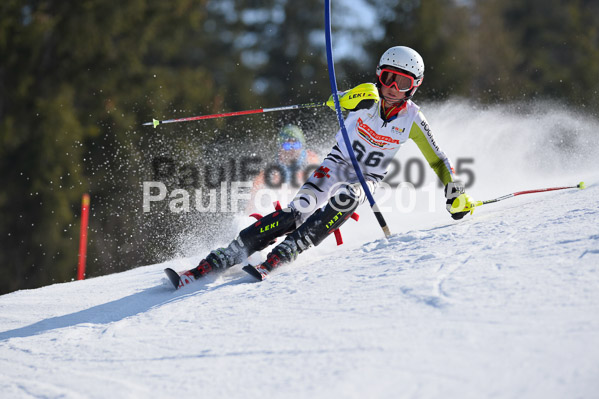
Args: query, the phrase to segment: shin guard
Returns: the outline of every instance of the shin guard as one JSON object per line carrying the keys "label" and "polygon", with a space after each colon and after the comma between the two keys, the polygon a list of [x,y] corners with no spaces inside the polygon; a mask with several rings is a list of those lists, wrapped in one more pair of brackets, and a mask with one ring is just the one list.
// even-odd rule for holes
{"label": "shin guard", "polygon": [[312,246],[317,246],[331,233],[342,225],[352,215],[359,204],[358,199],[346,193],[341,193],[331,199],[324,209],[318,210],[305,221],[298,229],[294,231],[280,244],[275,247],[269,254],[264,264],[267,269],[271,270],[281,264],[289,263],[296,259],[299,254]]}

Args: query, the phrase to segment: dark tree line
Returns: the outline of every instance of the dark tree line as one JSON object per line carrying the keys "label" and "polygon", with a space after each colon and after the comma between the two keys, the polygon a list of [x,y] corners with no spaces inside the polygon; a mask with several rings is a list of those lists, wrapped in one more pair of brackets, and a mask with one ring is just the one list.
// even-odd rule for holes
{"label": "dark tree line", "polygon": [[[64,1],[4,0],[0,6],[0,178],[0,293],[69,280],[75,276],[81,195],[88,191],[92,196],[87,275],[98,275],[164,260],[177,253],[177,245],[171,238],[182,232],[199,235],[198,225],[208,242],[219,241],[213,230],[226,229],[230,214],[172,214],[167,205],[154,207],[151,213],[142,213],[142,182],[155,178],[155,159],[172,159],[176,174],[163,179],[169,189],[180,187],[206,188],[206,177],[220,173],[238,175],[240,166],[228,167],[229,160],[264,153],[280,125],[289,121],[302,121],[314,139],[332,134],[335,124],[334,116],[325,110],[274,116],[222,119],[153,129],[139,126],[155,117],[161,119],[318,101],[328,98],[329,86],[324,49],[322,1],[293,2],[288,0],[239,1],[139,0],[112,3],[104,0]],[[488,103],[553,99],[596,115],[599,109],[599,2],[587,0],[484,0],[474,1],[414,0],[367,0],[375,19],[373,26],[345,23],[347,1],[333,1],[333,39],[342,37],[355,52],[336,61],[340,88],[372,79],[378,57],[389,46],[401,44],[413,47],[423,55],[427,68],[419,99],[442,100],[457,96]]]}

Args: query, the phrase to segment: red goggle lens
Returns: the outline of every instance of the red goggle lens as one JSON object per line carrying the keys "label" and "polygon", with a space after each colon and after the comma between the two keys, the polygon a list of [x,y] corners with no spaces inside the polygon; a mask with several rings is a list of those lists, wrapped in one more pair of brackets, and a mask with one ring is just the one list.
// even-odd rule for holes
{"label": "red goggle lens", "polygon": [[398,91],[402,92],[406,92],[410,90],[414,87],[417,87],[414,83],[414,78],[409,75],[400,72],[387,69],[383,69],[379,76],[379,80],[382,85],[389,88],[395,86]]}

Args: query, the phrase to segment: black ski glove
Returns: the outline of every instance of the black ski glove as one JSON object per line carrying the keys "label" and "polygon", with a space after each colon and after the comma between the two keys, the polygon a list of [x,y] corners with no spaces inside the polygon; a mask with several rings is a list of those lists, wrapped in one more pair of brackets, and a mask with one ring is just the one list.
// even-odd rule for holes
{"label": "black ski glove", "polygon": [[465,188],[462,182],[458,181],[454,181],[447,184],[445,188],[446,208],[454,220],[459,220],[472,211],[473,207],[473,199],[465,193]]}

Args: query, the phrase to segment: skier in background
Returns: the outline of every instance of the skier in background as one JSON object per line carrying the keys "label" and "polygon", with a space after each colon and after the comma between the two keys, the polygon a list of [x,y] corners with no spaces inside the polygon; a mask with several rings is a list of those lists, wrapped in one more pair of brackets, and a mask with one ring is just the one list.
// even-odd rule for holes
{"label": "skier in background", "polygon": [[[423,82],[424,64],[420,55],[412,48],[397,46],[389,49],[383,54],[376,68],[376,85],[367,83],[340,94],[340,105],[349,112],[344,121],[352,146],[369,188],[373,193],[384,177],[390,161],[403,143],[410,139],[415,142],[431,167],[445,186],[446,206],[453,219],[461,219],[473,209],[471,198],[465,194],[463,183],[456,180],[451,163],[436,143],[426,120],[419,108],[411,99]],[[287,208],[269,214],[241,231],[237,237],[227,247],[214,250],[193,269],[185,273],[197,279],[212,271],[222,271],[234,265],[244,262],[248,256],[269,246],[279,237],[287,234],[286,238],[271,250],[264,263],[256,268],[269,271],[283,264],[291,262],[300,254],[312,246],[318,245],[332,232],[341,226],[365,199],[365,194],[354,170],[340,130],[335,137],[337,142],[316,171],[307,180]]]}
{"label": "skier in background", "polygon": [[318,155],[314,152],[306,148],[306,142],[304,134],[301,128],[294,124],[287,124],[279,131],[278,140],[278,148],[275,168],[269,168],[260,172],[254,179],[251,194],[251,198],[246,211],[250,213],[256,210],[265,204],[257,204],[259,190],[266,188],[280,188],[282,184],[287,184],[291,187],[297,188],[306,179],[305,172],[312,164],[315,168],[320,162]]}

